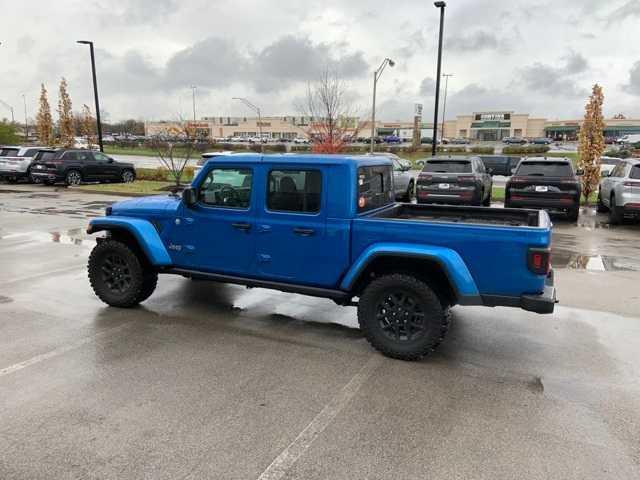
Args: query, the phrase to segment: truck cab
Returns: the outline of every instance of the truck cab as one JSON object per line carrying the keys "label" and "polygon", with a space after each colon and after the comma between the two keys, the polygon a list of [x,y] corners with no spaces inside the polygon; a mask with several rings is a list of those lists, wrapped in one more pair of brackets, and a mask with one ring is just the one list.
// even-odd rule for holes
{"label": "truck cab", "polygon": [[[372,345],[391,357],[412,360],[430,353],[443,338],[449,323],[448,309],[455,304],[517,307],[541,313],[552,313],[555,300],[549,248],[551,225],[546,212],[519,210],[402,204],[395,202],[392,163],[388,158],[332,155],[277,155],[239,154],[210,158],[181,197],[174,196],[142,198],[117,203],[107,208],[106,216],[90,220],[88,232],[108,231],[106,237],[99,239],[89,261],[89,278],[96,294],[109,305],[129,308],[147,299],[154,290],[158,274],[176,274],[191,278],[246,285],[329,298],[342,305],[357,305],[360,326]],[[503,266],[499,269],[493,268],[499,261]]]}

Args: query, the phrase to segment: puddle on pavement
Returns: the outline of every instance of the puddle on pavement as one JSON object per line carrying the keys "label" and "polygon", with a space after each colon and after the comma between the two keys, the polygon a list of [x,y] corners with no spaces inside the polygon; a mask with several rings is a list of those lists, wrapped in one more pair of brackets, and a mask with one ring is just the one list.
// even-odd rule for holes
{"label": "puddle on pavement", "polygon": [[[22,240],[25,242],[50,242],[62,244],[77,245],[82,245],[84,241],[89,240],[89,239],[82,228],[75,228],[62,232],[58,231],[46,232],[25,232],[2,235],[0,236],[0,240]],[[92,243],[94,239],[90,239]]]}
{"label": "puddle on pavement", "polygon": [[552,263],[554,268],[563,269],[563,268],[570,269],[605,272],[603,271],[640,271],[640,259],[635,258],[606,255],[587,255],[561,249],[554,248],[552,252]]}

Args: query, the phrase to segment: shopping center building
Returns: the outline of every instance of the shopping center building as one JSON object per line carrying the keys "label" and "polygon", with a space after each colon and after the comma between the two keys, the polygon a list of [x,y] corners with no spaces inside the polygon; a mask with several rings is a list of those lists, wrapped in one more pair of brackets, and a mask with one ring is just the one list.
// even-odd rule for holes
{"label": "shopping center building", "polygon": [[[499,141],[507,137],[521,137],[525,138],[548,137],[557,140],[577,140],[582,120],[550,120],[511,111],[486,111],[457,116],[453,119],[444,121],[444,137],[449,138],[464,138],[480,141]],[[188,126],[195,128],[199,136],[211,138],[254,137],[260,133],[269,138],[287,138],[306,137],[318,118],[299,116],[275,116],[258,118],[254,117],[238,117],[220,116],[218,117],[204,117],[200,120],[186,122]],[[616,138],[628,134],[640,134],[640,119],[614,118],[605,120],[604,137]],[[414,124],[413,120],[396,122],[376,121],[375,131],[377,136],[398,135],[404,138],[411,138]],[[147,136],[165,135],[180,129],[180,124],[176,122],[145,122],[145,132]],[[368,138],[371,132],[370,121],[362,118],[348,118],[348,133]],[[422,136],[430,136],[433,128],[433,123],[421,122]]]}

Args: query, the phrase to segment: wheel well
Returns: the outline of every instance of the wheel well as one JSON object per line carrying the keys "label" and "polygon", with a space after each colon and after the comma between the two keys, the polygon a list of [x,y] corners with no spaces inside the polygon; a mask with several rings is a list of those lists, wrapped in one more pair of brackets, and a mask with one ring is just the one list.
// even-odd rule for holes
{"label": "wheel well", "polygon": [[131,232],[124,228],[111,228],[107,230],[107,237],[120,242],[130,247],[142,262],[145,267],[151,267],[152,265],[143,249],[136,238]]}
{"label": "wheel well", "polygon": [[457,295],[455,290],[450,281],[442,264],[435,259],[389,255],[377,257],[369,263],[359,275],[353,286],[352,290],[355,296],[359,296],[372,279],[385,275],[399,273],[410,275],[428,284],[433,291],[437,294],[443,306],[450,306],[456,303]]}

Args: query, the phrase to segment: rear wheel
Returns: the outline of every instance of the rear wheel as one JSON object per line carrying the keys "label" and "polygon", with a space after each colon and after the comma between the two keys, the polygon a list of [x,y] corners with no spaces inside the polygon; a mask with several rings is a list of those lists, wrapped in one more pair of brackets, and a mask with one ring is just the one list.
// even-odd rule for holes
{"label": "rear wheel", "polygon": [[490,191],[486,198],[483,202],[483,206],[488,207],[492,206],[491,205],[491,191]]}
{"label": "rear wheel", "polygon": [[612,195],[610,201],[609,216],[609,220],[611,224],[620,224],[623,218],[623,215],[621,215],[620,211],[616,204],[615,195]]}
{"label": "rear wheel", "polygon": [[154,291],[157,281],[157,273],[145,268],[141,260],[132,248],[121,242],[114,240],[104,240],[97,244],[90,256],[88,266],[89,277],[91,285],[96,295],[104,302],[112,306],[126,308],[133,307],[150,296]]}
{"label": "rear wheel", "polygon": [[567,217],[570,222],[577,222],[579,217],[579,207],[577,207],[570,209],[567,213]]}
{"label": "rear wheel", "polygon": [[598,213],[605,213],[609,211],[609,210],[606,206],[602,201],[601,194],[601,193],[599,190],[597,201],[597,205],[596,209]]}
{"label": "rear wheel", "polygon": [[66,174],[65,179],[65,183],[68,185],[80,185],[82,182],[82,177],[81,173],[77,170],[69,170]]}
{"label": "rear wheel", "polygon": [[373,280],[365,289],[358,302],[358,319],[360,327],[370,344],[386,356],[403,360],[417,360],[431,353],[442,341],[449,327],[450,319],[448,312],[434,291],[425,283],[412,276],[401,274],[391,274]]}

